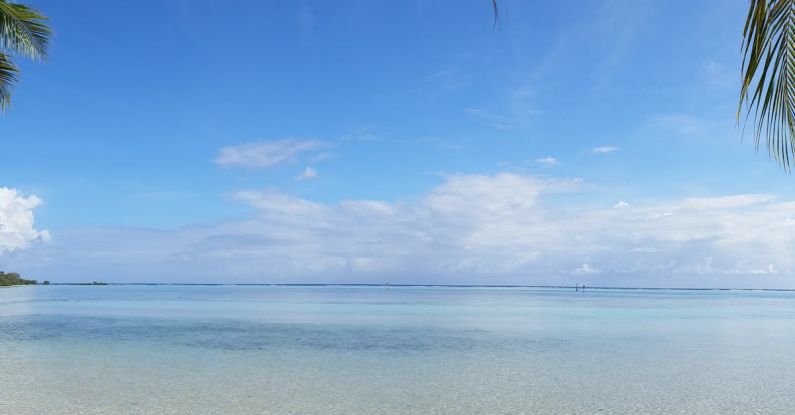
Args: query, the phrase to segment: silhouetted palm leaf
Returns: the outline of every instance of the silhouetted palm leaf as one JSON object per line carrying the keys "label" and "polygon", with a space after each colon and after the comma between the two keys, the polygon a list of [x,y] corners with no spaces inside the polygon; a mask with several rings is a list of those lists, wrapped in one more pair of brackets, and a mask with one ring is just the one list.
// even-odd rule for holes
{"label": "silhouetted palm leaf", "polygon": [[499,24],[500,19],[499,18],[499,10],[497,2],[497,0],[492,0],[492,4],[494,19],[494,25],[496,28]]}
{"label": "silhouetted palm leaf", "polygon": [[754,138],[757,149],[764,135],[770,156],[788,170],[795,155],[795,0],[751,0],[749,11],[743,33],[743,72],[738,121],[744,108],[746,112],[746,121],[750,120],[754,129]]}

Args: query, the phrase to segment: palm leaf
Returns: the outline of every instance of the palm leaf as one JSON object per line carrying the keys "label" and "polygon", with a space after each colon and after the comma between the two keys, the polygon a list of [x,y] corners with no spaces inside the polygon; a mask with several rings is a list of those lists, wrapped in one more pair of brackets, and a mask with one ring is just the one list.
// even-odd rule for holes
{"label": "palm leaf", "polygon": [[20,54],[35,60],[46,58],[49,39],[53,32],[46,23],[47,17],[26,5],[14,3],[10,3],[6,0],[0,0],[0,48],[12,53]]}
{"label": "palm leaf", "polygon": [[739,122],[744,109],[746,122],[750,121],[754,131],[754,140],[757,150],[764,136],[770,156],[788,171],[795,154],[795,0],[751,0],[749,11],[743,33],[743,42],[742,83],[737,117]]}
{"label": "palm leaf", "polygon": [[10,105],[10,101],[13,88],[17,81],[18,68],[11,62],[5,54],[0,53],[0,114]]}
{"label": "palm leaf", "polygon": [[47,18],[29,6],[10,2],[6,0],[0,0],[0,115],[10,105],[13,88],[18,83],[18,67],[10,60],[9,55],[21,55],[36,60],[46,59],[49,41],[52,31],[46,23]]}
{"label": "palm leaf", "polygon": [[492,0],[492,4],[494,20],[494,27],[498,27],[500,23],[500,19],[499,10],[497,2],[497,0]]}

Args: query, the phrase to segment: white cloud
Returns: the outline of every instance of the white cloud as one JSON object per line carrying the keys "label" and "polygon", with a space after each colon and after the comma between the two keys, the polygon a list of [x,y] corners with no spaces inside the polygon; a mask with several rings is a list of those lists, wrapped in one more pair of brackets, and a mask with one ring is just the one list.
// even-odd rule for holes
{"label": "white cloud", "polygon": [[242,201],[247,203],[254,207],[270,213],[274,213],[278,212],[297,216],[299,215],[322,211],[324,208],[323,204],[315,203],[294,197],[272,190],[266,191],[242,191],[234,193],[232,196],[234,200]]}
{"label": "white cloud", "polygon": [[630,204],[622,200],[620,200],[612,206],[612,207],[616,209],[625,208],[630,206]]}
{"label": "white cloud", "polygon": [[605,154],[613,152],[619,150],[619,147],[611,146],[601,146],[591,149],[591,154]]}
{"label": "white cloud", "polygon": [[575,269],[574,269],[573,273],[578,275],[589,274],[597,274],[600,272],[597,268],[593,267],[586,263],[584,263],[579,267]]}
{"label": "white cloud", "polygon": [[49,241],[49,234],[47,230],[40,231],[35,229],[33,210],[42,203],[36,195],[24,196],[20,194],[18,190],[4,187],[0,187],[0,253],[26,248],[36,241]]}
{"label": "white cloud", "polygon": [[225,147],[220,150],[219,154],[214,162],[222,166],[239,166],[253,168],[264,168],[273,166],[282,163],[295,160],[300,154],[317,150],[326,146],[324,142],[316,140],[282,139],[281,140],[263,141],[250,143],[234,146]]}
{"label": "white cloud", "polygon": [[795,201],[781,201],[766,195],[737,195],[674,200],[669,202],[597,207],[568,207],[547,196],[555,192],[578,192],[585,188],[578,180],[553,180],[518,174],[504,173],[493,175],[448,175],[441,184],[415,200],[396,202],[356,199],[324,204],[269,189],[234,192],[231,199],[251,205],[257,214],[249,219],[168,231],[110,229],[60,235],[58,243],[26,252],[17,260],[43,278],[114,278],[122,280],[181,278],[185,281],[334,282],[381,281],[408,282],[572,284],[585,274],[605,285],[729,286],[795,286]]}
{"label": "white cloud", "polygon": [[550,156],[542,158],[540,158],[536,159],[535,161],[540,164],[549,167],[557,165],[561,162],[555,158]]}
{"label": "white cloud", "polygon": [[316,170],[314,168],[310,167],[307,166],[296,178],[296,180],[302,181],[316,178],[318,174]]}
{"label": "white cloud", "polygon": [[742,195],[735,195],[716,197],[710,197],[688,198],[683,200],[683,205],[696,209],[730,209],[746,207],[758,204],[769,202],[775,199],[773,195],[759,194],[744,194]]}

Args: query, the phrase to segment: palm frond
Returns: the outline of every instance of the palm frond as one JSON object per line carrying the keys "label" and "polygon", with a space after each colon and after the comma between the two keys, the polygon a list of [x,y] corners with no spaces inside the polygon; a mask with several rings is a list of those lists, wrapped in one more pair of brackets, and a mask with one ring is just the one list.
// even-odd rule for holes
{"label": "palm frond", "polygon": [[18,68],[10,61],[6,55],[0,53],[0,115],[10,104],[11,96],[13,89],[17,82]]}
{"label": "palm frond", "polygon": [[493,24],[495,28],[499,27],[500,23],[499,6],[498,8],[497,0],[492,0],[493,15],[494,19],[494,23]]}
{"label": "palm frond", "polygon": [[44,59],[47,55],[47,50],[52,31],[46,22],[47,17],[27,5],[7,2],[7,0],[0,0],[0,48],[10,53],[15,53],[23,55],[35,60]]}
{"label": "palm frond", "polygon": [[770,156],[788,171],[795,156],[795,0],[751,0],[750,6],[743,33],[743,42],[742,83],[737,117],[739,122],[744,109],[746,123],[750,120],[754,130],[754,140],[757,150],[764,136]]}

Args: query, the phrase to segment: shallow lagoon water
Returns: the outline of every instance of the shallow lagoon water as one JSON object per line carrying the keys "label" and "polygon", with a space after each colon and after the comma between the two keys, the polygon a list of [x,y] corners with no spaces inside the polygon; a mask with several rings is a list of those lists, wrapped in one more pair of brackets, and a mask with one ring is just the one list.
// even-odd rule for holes
{"label": "shallow lagoon water", "polygon": [[521,288],[391,287],[188,286],[45,286],[0,288],[0,414],[343,414],[402,413],[591,414],[595,413],[704,414],[794,413],[795,405],[795,292],[759,291],[563,290]]}

